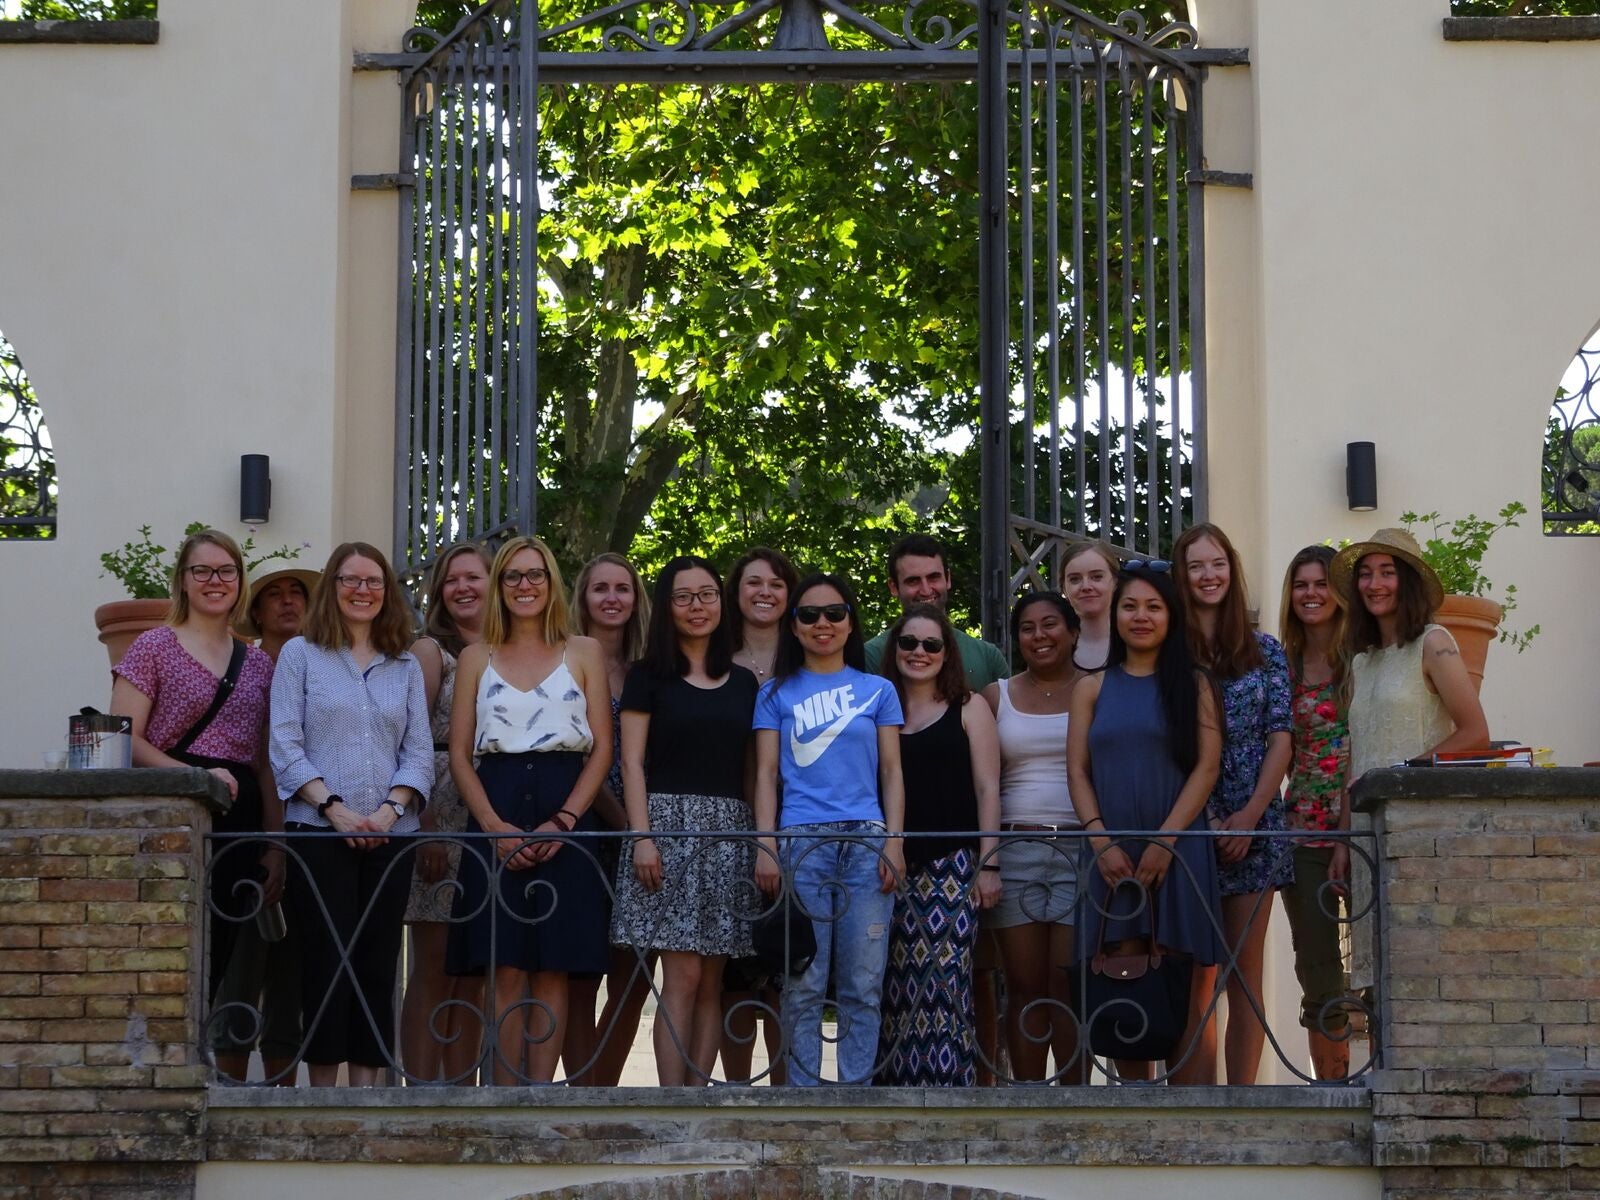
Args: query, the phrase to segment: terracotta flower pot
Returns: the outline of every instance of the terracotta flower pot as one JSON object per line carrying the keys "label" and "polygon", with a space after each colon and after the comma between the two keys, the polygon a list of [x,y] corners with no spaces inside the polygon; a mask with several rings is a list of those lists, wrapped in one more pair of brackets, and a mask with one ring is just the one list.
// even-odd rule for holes
{"label": "terracotta flower pot", "polygon": [[1499,624],[1503,614],[1500,604],[1482,598],[1448,593],[1433,618],[1436,623],[1445,627],[1455,638],[1464,663],[1476,689],[1481,690],[1489,645],[1498,635]]}
{"label": "terracotta flower pot", "polygon": [[121,600],[98,606],[94,615],[100,641],[106,646],[112,667],[116,666],[132,642],[139,634],[159,625],[164,621],[169,607],[169,601],[165,599],[153,600]]}

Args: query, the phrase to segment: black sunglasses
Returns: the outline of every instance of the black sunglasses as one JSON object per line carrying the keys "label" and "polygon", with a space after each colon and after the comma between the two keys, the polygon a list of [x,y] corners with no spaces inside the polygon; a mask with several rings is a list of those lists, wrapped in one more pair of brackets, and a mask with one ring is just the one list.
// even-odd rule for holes
{"label": "black sunglasses", "polygon": [[1160,573],[1170,573],[1173,564],[1169,560],[1159,559],[1136,559],[1127,561],[1123,566],[1124,571],[1146,571]]}
{"label": "black sunglasses", "polygon": [[920,646],[927,654],[937,654],[942,652],[946,645],[942,638],[932,637],[919,639],[906,633],[896,637],[896,644],[900,650],[908,653],[916,650]]}
{"label": "black sunglasses", "polygon": [[821,617],[836,625],[846,620],[850,613],[850,607],[846,602],[819,606],[812,605],[798,606],[793,609],[793,616],[801,625],[814,625]]}

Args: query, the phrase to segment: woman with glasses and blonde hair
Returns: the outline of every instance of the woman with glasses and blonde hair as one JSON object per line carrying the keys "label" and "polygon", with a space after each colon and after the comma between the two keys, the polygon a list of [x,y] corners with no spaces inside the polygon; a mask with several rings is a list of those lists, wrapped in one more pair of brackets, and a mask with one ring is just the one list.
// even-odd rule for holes
{"label": "woman with glasses and blonde hair", "polygon": [[[216,833],[275,832],[282,829],[282,807],[261,780],[266,777],[265,736],[273,662],[264,652],[232,637],[231,627],[249,608],[243,559],[236,541],[221,531],[206,528],[189,536],[180,547],[171,583],[171,602],[165,624],[139,635],[114,669],[112,712],[131,719],[135,767],[202,767],[222,782],[233,801],[228,811],[214,823]],[[239,927],[257,905],[277,903],[283,886],[283,853],[276,846],[259,853],[247,845],[229,853],[219,840],[211,872],[211,901],[226,918],[212,921],[209,996],[215,997]],[[256,1019],[239,1011],[221,1013],[231,1033],[218,1044],[247,1044]],[[249,1054],[218,1052],[218,1067],[229,1077],[243,1079]],[[259,897],[244,880],[261,883],[265,891]]]}
{"label": "woman with glasses and blonde hair", "polygon": [[[477,1056],[477,1037],[468,1030],[472,1010],[481,1008],[481,983],[447,975],[445,968],[448,928],[461,849],[458,843],[442,838],[418,843],[405,919],[411,929],[412,963],[401,1015],[401,1058],[407,1074],[418,1081],[468,1082]],[[424,632],[410,647],[422,670],[434,744],[434,787],[421,817],[422,832],[450,834],[465,830],[467,814],[449,772],[448,737],[458,659],[466,647],[481,640],[493,558],[478,542],[460,542],[445,548],[433,565],[426,595]]]}
{"label": "woman with glasses and blonde hair", "polygon": [[469,813],[468,831],[499,836],[473,840],[463,858],[449,956],[451,973],[493,977],[493,1082],[500,1084],[552,1081],[564,1044],[569,973],[606,971],[605,886],[591,848],[562,836],[598,828],[590,809],[612,761],[609,691],[600,645],[588,637],[568,636],[568,604],[559,568],[549,547],[536,536],[509,539],[496,556],[483,642],[466,648],[459,662],[450,734],[451,773]]}
{"label": "woman with glasses and blonde hair", "polygon": [[296,838],[290,892],[296,929],[303,948],[302,993],[307,1036],[305,1057],[312,1086],[333,1086],[345,1062],[351,1086],[374,1086],[382,1069],[394,1065],[394,987],[411,875],[405,844],[386,835],[415,832],[434,779],[432,739],[422,670],[410,651],[411,616],[386,557],[371,544],[348,541],[332,551],[312,600],[301,634],[282,647],[273,681],[270,752],[279,796],[286,802],[286,830],[345,836]]}

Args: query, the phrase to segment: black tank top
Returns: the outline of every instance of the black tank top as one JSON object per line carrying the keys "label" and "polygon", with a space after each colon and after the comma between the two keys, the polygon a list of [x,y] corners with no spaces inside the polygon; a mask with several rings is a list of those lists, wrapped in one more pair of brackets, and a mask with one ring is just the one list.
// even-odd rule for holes
{"label": "black tank top", "polygon": [[[907,832],[969,831],[978,829],[977,799],[973,784],[970,749],[959,706],[952,704],[938,720],[918,732],[902,735],[900,745],[905,797],[905,828]],[[977,848],[975,838],[917,838],[905,840],[905,859],[909,867],[920,867],[965,847]]]}

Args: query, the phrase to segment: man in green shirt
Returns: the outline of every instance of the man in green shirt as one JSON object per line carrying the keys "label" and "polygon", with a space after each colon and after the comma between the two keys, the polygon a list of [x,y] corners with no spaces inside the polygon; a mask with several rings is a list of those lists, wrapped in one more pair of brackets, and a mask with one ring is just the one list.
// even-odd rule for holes
{"label": "man in green shirt", "polygon": [[[901,539],[891,550],[888,557],[889,591],[905,606],[928,602],[942,609],[947,605],[950,582],[944,549],[937,540],[925,534],[914,534]],[[998,647],[957,629],[956,634],[957,647],[969,686],[977,693],[991,683],[1009,676],[1009,667]],[[886,630],[865,644],[867,669],[873,673],[878,670],[886,641]]]}

